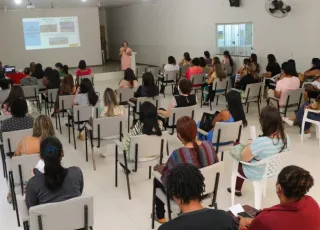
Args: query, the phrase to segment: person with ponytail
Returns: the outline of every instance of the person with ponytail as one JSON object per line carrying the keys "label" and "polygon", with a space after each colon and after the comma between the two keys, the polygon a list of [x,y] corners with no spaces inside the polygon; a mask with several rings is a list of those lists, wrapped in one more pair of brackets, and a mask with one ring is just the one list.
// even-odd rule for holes
{"label": "person with ponytail", "polygon": [[224,54],[224,59],[222,60],[222,64],[226,74],[228,75],[226,76],[232,76],[234,69],[234,62],[229,52],[230,51],[225,51]]}
{"label": "person with ponytail", "polygon": [[73,104],[76,105],[88,105],[95,106],[97,103],[99,99],[99,96],[95,91],[93,87],[92,82],[88,79],[86,78],[82,80],[80,86],[77,90],[73,100]]}
{"label": "person with ponytail", "polygon": [[31,172],[35,175],[28,181],[26,192],[26,202],[28,209],[34,206],[49,203],[59,202],[80,196],[81,196],[84,184],[83,181],[83,175],[81,169],[77,167],[64,168],[61,164],[62,157],[65,155],[60,140],[55,137],[47,137],[40,143],[40,156],[44,163],[44,173],[42,173],[37,169],[33,169]]}
{"label": "person with ponytail", "polygon": [[[213,164],[218,162],[217,154],[211,142],[207,141],[199,141],[196,139],[197,133],[197,126],[194,120],[191,117],[185,116],[178,120],[176,125],[177,135],[180,140],[184,146],[181,148],[174,150],[170,156],[166,164],[154,166],[154,170],[159,172],[163,176],[161,177],[162,183],[157,181],[156,187],[163,188],[162,184],[166,186],[167,178],[173,168],[180,164],[184,163],[188,163],[193,165],[198,168],[202,168]],[[159,223],[166,223],[165,214],[164,203],[158,198],[156,198],[156,209],[157,219]]]}
{"label": "person with ponytail", "polygon": [[279,174],[276,185],[276,193],[281,203],[272,207],[264,209],[258,213],[254,219],[250,218],[240,218],[240,230],[285,230],[283,229],[298,230],[304,229],[309,230],[319,230],[320,226],[320,211],[318,203],[310,196],[306,195],[313,186],[314,184],[314,180],[310,173],[304,169],[294,165],[285,167]]}
{"label": "person with ponytail", "polygon": [[57,62],[55,66],[56,68],[59,72],[60,79],[61,78],[62,78],[69,74],[69,67],[67,65],[63,65],[63,64],[59,62],[58,64]]}

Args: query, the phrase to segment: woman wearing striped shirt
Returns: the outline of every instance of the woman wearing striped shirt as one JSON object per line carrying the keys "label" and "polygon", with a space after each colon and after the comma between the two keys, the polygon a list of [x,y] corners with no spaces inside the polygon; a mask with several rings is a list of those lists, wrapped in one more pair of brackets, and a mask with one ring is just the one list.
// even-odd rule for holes
{"label": "woman wearing striped shirt", "polygon": [[[261,127],[263,134],[243,148],[241,155],[241,160],[244,162],[254,163],[282,152],[287,151],[290,145],[289,139],[284,130],[281,117],[278,110],[274,107],[268,106],[263,108],[261,113],[260,120]],[[251,180],[261,180],[263,176],[265,169],[265,164],[257,166],[253,166],[245,165],[239,163],[238,171],[241,176],[247,178]],[[236,189],[235,196],[242,196],[241,190],[243,185],[244,179],[237,177],[236,185]],[[231,192],[231,188],[228,188],[228,192],[232,193]]]}
{"label": "woman wearing striped shirt", "polygon": [[[156,186],[164,190],[163,185],[166,186],[166,181],[167,177],[172,169],[176,166],[182,163],[188,163],[193,165],[198,168],[202,168],[213,164],[218,162],[218,158],[214,148],[210,141],[199,141],[196,139],[197,131],[197,126],[194,120],[190,117],[185,116],[179,119],[176,126],[177,132],[178,137],[184,145],[184,147],[173,151],[168,160],[166,164],[162,165],[158,165],[154,167],[154,170],[159,172],[162,176],[162,184],[156,180]],[[160,199],[156,198],[156,211],[158,222],[162,223],[166,222],[165,217],[164,219],[165,213],[164,204]]]}

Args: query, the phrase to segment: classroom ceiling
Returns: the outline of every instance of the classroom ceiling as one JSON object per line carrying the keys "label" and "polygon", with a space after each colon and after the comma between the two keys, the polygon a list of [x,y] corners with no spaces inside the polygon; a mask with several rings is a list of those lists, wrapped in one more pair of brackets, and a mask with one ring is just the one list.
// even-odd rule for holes
{"label": "classroom ceiling", "polygon": [[5,6],[6,6],[8,10],[21,9],[23,9],[27,7],[28,1],[29,1],[34,5],[36,9],[39,9],[52,8],[52,6],[55,8],[65,8],[86,7],[94,7],[99,5],[99,2],[101,7],[116,7],[128,5],[142,2],[147,0],[84,0],[86,1],[80,0],[20,0],[21,2],[19,5],[14,2],[18,0],[0,0],[0,9],[3,10]]}

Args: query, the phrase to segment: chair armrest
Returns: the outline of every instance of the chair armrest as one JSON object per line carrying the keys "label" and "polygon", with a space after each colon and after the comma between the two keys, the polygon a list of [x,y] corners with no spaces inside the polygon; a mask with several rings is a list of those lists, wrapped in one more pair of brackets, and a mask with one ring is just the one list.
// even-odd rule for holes
{"label": "chair armrest", "polygon": [[162,185],[161,177],[163,176],[157,171],[152,171],[152,174],[156,180],[157,179]]}
{"label": "chair armrest", "polygon": [[305,109],[306,114],[307,113],[311,112],[312,113],[320,114],[320,110],[319,110]]}
{"label": "chair armrest", "polygon": [[250,166],[256,166],[261,165],[261,162],[260,161],[252,163],[240,161],[239,163]]}
{"label": "chair armrest", "polygon": [[124,150],[123,142],[118,141],[120,140],[115,140],[114,142],[116,145],[118,147],[122,150]]}
{"label": "chair armrest", "polygon": [[23,196],[19,195],[17,197],[17,202],[19,213],[20,219],[22,222],[29,221],[29,212],[27,207],[26,202]]}
{"label": "chair armrest", "polygon": [[128,103],[131,107],[135,107],[136,105],[130,101],[128,101]]}
{"label": "chair armrest", "polygon": [[203,130],[199,128],[197,128],[197,131],[201,134],[207,136],[208,136],[208,132],[206,132]]}
{"label": "chair armrest", "polygon": [[89,130],[90,131],[93,129],[91,125],[87,122],[84,124],[85,129]]}

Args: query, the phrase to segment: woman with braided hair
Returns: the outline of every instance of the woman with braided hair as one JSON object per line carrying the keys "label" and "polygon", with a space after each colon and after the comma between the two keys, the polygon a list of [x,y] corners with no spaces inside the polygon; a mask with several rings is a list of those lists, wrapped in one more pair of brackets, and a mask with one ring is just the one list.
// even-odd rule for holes
{"label": "woman with braided hair", "polygon": [[[218,158],[215,149],[210,141],[200,141],[196,140],[197,131],[197,127],[195,121],[190,117],[184,116],[179,119],[176,124],[177,134],[178,137],[184,146],[181,148],[174,150],[170,156],[166,164],[154,166],[154,170],[159,172],[162,176],[161,178],[162,184],[157,181],[156,186],[160,188],[164,189],[163,185],[166,186],[167,178],[173,168],[180,164],[184,163],[188,163],[193,165],[198,168],[202,168],[213,164],[218,162]],[[165,218],[165,211],[163,202],[160,199],[156,198],[156,210],[157,218],[158,222],[162,223],[166,222]]]}
{"label": "woman with braided hair", "polygon": [[320,211],[319,206],[315,200],[311,197],[306,195],[313,186],[315,182],[309,172],[297,166],[288,166],[282,170],[278,176],[276,187],[276,192],[280,200],[280,204],[263,210],[253,219],[247,218],[240,218],[240,230],[300,230],[320,230]]}

